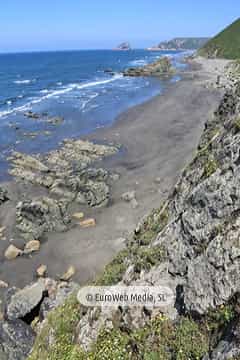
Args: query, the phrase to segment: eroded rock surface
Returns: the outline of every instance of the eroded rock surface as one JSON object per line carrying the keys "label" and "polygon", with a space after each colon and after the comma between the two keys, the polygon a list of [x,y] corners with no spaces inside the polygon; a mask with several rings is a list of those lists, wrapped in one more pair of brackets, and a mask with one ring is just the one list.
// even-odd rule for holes
{"label": "eroded rock surface", "polygon": [[153,63],[140,67],[136,67],[130,68],[124,71],[123,74],[125,76],[135,77],[140,76],[159,76],[170,75],[174,73],[174,68],[172,67],[171,60],[167,57],[162,57]]}
{"label": "eroded rock surface", "polygon": [[[67,230],[71,224],[71,220],[68,210],[68,206],[74,202],[80,205],[85,205],[93,207],[103,206],[108,203],[110,196],[110,187],[109,185],[112,180],[112,175],[104,169],[92,167],[93,163],[107,156],[113,155],[118,151],[117,147],[105,145],[100,145],[80,140],[66,140],[60,148],[42,156],[27,155],[22,153],[13,152],[10,160],[12,164],[10,174],[15,177],[18,181],[31,184],[46,192],[46,196],[26,199],[27,197],[17,205],[16,214],[16,227],[24,239],[28,241],[35,240],[39,240],[44,234],[54,231],[62,232]],[[2,193],[0,191],[0,202]]]}
{"label": "eroded rock surface", "polygon": [[[37,282],[32,285],[28,286],[21,290],[16,290],[16,292],[12,294],[8,298],[8,303],[6,311],[6,316],[8,320],[14,320],[22,318],[29,313],[40,303],[43,298],[45,289],[45,282],[43,279],[39,279]],[[12,292],[12,289],[9,290]]]}
{"label": "eroded rock surface", "polygon": [[18,204],[16,214],[16,225],[22,236],[28,241],[35,239],[40,239],[44,233],[55,231],[60,231],[58,232],[66,231],[70,222],[70,218],[67,214],[67,207],[65,203],[53,199],[48,197],[44,197],[34,200],[27,200]]}

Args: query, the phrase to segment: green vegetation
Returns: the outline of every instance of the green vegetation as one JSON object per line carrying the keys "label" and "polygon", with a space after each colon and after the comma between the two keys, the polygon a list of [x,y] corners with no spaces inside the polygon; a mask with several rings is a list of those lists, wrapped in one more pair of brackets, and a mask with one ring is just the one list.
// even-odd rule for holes
{"label": "green vegetation", "polygon": [[210,335],[210,348],[215,348],[218,343],[221,339],[225,331],[225,330],[228,326],[234,319],[236,315],[235,306],[236,305],[230,303],[225,305],[219,306],[217,310],[212,311],[210,310],[206,316],[205,321],[206,331],[208,331]]}
{"label": "green vegetation", "polygon": [[221,327],[225,327],[227,323],[229,323],[234,318],[235,314],[234,310],[234,306],[230,304],[227,305],[219,307],[217,311],[210,311],[207,316],[208,320],[208,327],[212,330]]}
{"label": "green vegetation", "polygon": [[103,272],[96,280],[94,285],[113,285],[121,281],[123,275],[127,269],[129,264],[134,264],[134,269],[137,274],[144,269],[148,269],[155,265],[159,264],[164,259],[165,255],[164,249],[160,246],[148,247],[152,241],[156,238],[157,234],[167,225],[168,219],[168,214],[167,210],[162,207],[160,209],[154,210],[152,212],[145,220],[131,241],[127,245],[126,249],[123,249],[105,268]]}
{"label": "green vegetation", "polygon": [[219,167],[218,161],[215,158],[213,153],[212,148],[214,141],[218,138],[221,133],[221,131],[218,127],[214,127],[212,128],[207,130],[205,137],[201,144],[201,146],[197,152],[193,159],[190,163],[185,169],[183,173],[184,177],[190,171],[196,169],[196,168],[201,169],[203,169],[203,174],[202,172],[201,180],[203,180],[211,176]]}
{"label": "green vegetation", "polygon": [[[191,171],[195,171],[196,168],[200,169],[203,168],[204,172],[202,176],[202,180],[208,177],[217,170],[218,166],[218,165],[217,161],[212,158],[211,157],[211,148],[214,142],[221,134],[221,130],[218,126],[214,126],[214,127],[208,129],[205,133],[204,140],[203,138],[201,142],[197,152],[195,154],[191,162],[187,165],[183,171],[183,176],[189,176],[189,172],[191,177]],[[180,192],[179,185],[176,191]]]}
{"label": "green vegetation", "polygon": [[234,122],[234,127],[237,133],[238,132],[240,131],[240,117],[238,117]]}
{"label": "green vegetation", "polygon": [[136,274],[141,272],[142,269],[149,270],[153,266],[160,264],[164,260],[165,256],[164,249],[160,246],[149,247],[145,246],[139,246],[135,244],[132,244],[127,247],[128,248],[123,250],[113,259],[111,263],[106,266],[102,274],[94,281],[95,285],[100,285],[104,286],[117,284],[122,278],[129,264],[134,264],[134,271]]}
{"label": "green vegetation", "polygon": [[211,159],[208,159],[204,167],[203,177],[204,179],[209,177],[214,173],[215,173],[218,168],[218,165],[215,159],[213,158],[209,158]]}
{"label": "green vegetation", "polygon": [[44,326],[35,344],[34,349],[28,360],[136,360],[200,360],[210,350],[215,347],[229,324],[236,316],[234,304],[228,304],[208,313],[203,319],[196,321],[189,317],[183,316],[175,323],[168,319],[164,315],[160,315],[148,323],[143,327],[138,329],[125,331],[118,328],[110,330],[102,330],[99,335],[96,342],[91,350],[86,353],[76,343],[74,338],[75,330],[81,315],[81,311],[80,306],[75,297],[71,297],[65,304],[48,315],[48,321]]}
{"label": "green vegetation", "polygon": [[220,58],[232,59],[236,59],[240,58],[240,19],[237,19],[234,23],[229,26],[216,36],[204,45],[199,51],[199,55],[208,57],[213,58],[217,57]]}
{"label": "green vegetation", "polygon": [[104,269],[103,273],[96,279],[95,284],[100,286],[100,285],[104,286],[117,284],[121,279],[127,268],[127,259],[129,258],[130,254],[130,250],[127,248],[119,252],[119,253]]}
{"label": "green vegetation", "polygon": [[[183,172],[183,176],[185,176],[190,173],[189,172],[193,170],[197,167],[199,169],[203,169],[201,177],[199,178],[201,181],[206,179],[216,172],[216,171],[219,167],[218,161],[214,158],[211,152],[208,148],[212,143],[212,141],[209,141],[209,143],[197,152],[195,156],[191,162],[187,165]],[[218,135],[218,132],[214,137],[215,139]]]}
{"label": "green vegetation", "polygon": [[198,154],[205,153],[216,139],[221,133],[221,131],[219,127],[214,127],[210,129],[209,128],[205,135],[204,144],[202,144],[201,148],[198,153]]}
{"label": "green vegetation", "polygon": [[165,253],[163,248],[160,246],[156,246],[152,247],[140,247],[135,250],[135,252],[133,249],[133,255],[134,271],[139,274],[142,270],[149,270],[154,266],[159,264],[163,261],[165,257]]}
{"label": "green vegetation", "polygon": [[[127,343],[131,340],[130,336],[120,332],[119,330],[115,330],[108,334],[100,335],[93,351],[91,354],[86,355],[79,346],[74,344],[74,336],[77,325],[80,319],[82,310],[75,296],[71,296],[63,305],[50,313],[44,326],[36,340],[33,353],[30,355],[29,360],[69,360],[128,359],[126,351]],[[149,247],[150,242],[155,238],[158,232],[162,230],[167,223],[168,219],[168,214],[166,209],[161,206],[161,209],[155,210],[146,219],[140,228],[138,233],[125,249],[120,252],[105,268],[103,272],[94,282],[95,285],[114,285],[120,281],[129,264],[133,264],[136,275],[143,269],[149,269],[163,261],[165,254],[164,249],[160,246]],[[53,340],[50,346],[48,339],[52,337]]]}
{"label": "green vegetation", "polygon": [[77,349],[74,343],[74,336],[77,325],[80,319],[81,313],[80,304],[77,300],[76,295],[71,295],[63,306],[59,307],[48,315],[47,320],[36,340],[33,353],[29,356],[29,360],[76,360],[81,359],[74,355]]}
{"label": "green vegetation", "polygon": [[159,232],[163,230],[163,228],[167,225],[168,221],[168,214],[167,207],[165,210],[163,206],[158,209],[154,209],[151,213],[145,220],[135,235],[135,239],[138,243],[140,245],[149,245]]}
{"label": "green vegetation", "polygon": [[160,315],[144,327],[130,332],[124,332],[120,330],[104,331],[100,334],[96,343],[91,352],[88,353],[84,359],[93,360],[168,360],[172,359],[181,360],[200,360],[208,350],[209,341],[207,332],[192,320],[188,318],[181,318],[177,324],[173,325],[171,321]]}

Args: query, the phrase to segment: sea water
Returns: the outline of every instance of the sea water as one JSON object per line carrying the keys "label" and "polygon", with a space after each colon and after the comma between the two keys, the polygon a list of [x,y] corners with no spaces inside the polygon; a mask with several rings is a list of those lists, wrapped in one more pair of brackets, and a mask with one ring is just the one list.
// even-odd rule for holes
{"label": "sea water", "polygon": [[[179,80],[179,77],[173,77],[167,80],[162,80],[155,78],[137,78],[123,77],[122,71],[129,67],[141,66],[152,62],[162,56],[171,56],[175,65],[181,66],[178,60],[184,54],[177,52],[168,52],[164,51],[154,52],[142,50],[121,51],[101,50],[89,50],[85,51],[47,52],[36,53],[0,54],[0,180],[6,176],[8,166],[6,159],[13,150],[31,153],[46,152],[58,146],[59,142],[66,138],[77,138],[87,134],[99,128],[111,125],[120,113],[135,105],[139,104],[163,92],[168,83]],[[64,122],[60,125],[53,125],[44,120],[33,120],[23,115],[28,111],[39,113],[46,113],[50,116],[64,116]],[[37,137],[28,137],[27,133],[37,133]]]}

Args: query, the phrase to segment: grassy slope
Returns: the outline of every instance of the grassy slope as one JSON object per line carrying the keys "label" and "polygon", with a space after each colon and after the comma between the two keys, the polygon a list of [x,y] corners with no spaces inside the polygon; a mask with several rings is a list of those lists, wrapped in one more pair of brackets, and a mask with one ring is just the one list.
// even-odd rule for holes
{"label": "grassy slope", "polygon": [[240,58],[240,18],[233,23],[225,29],[212,39],[204,46],[199,50],[199,55],[211,57],[214,57],[230,59],[236,59]]}

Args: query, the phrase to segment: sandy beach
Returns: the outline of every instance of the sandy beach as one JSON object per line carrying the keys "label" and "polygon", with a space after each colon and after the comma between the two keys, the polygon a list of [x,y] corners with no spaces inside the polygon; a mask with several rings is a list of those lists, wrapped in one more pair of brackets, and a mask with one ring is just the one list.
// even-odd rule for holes
{"label": "sandy beach", "polygon": [[[117,119],[112,127],[101,129],[90,135],[85,139],[101,143],[121,144],[120,152],[98,163],[98,165],[119,174],[121,178],[111,187],[111,200],[107,207],[97,208],[90,208],[73,205],[73,211],[83,211],[86,217],[96,218],[96,226],[85,229],[76,226],[65,232],[48,234],[39,251],[27,257],[19,257],[11,261],[6,260],[3,255],[6,248],[9,244],[9,239],[0,240],[0,278],[11,285],[22,287],[34,280],[36,268],[41,264],[46,264],[48,271],[48,275],[53,278],[60,276],[71,264],[77,269],[73,279],[82,285],[98,274],[103,268],[125,244],[125,240],[134,229],[143,216],[159,205],[174,185],[180,173],[193,156],[193,151],[197,145],[205,122],[215,109],[223,91],[207,85],[210,81],[216,81],[217,74],[201,63],[202,69],[198,66],[193,66],[192,70],[182,74],[182,80],[168,88],[163,95],[155,97],[151,101],[135,107],[124,113]],[[11,201],[2,205],[0,211],[0,224],[7,227],[11,224],[16,204],[28,193],[29,189],[11,182],[5,185],[11,195]],[[133,207],[129,202],[124,201],[121,197],[126,191],[135,191],[137,204]],[[215,62],[214,69],[219,65]]]}

